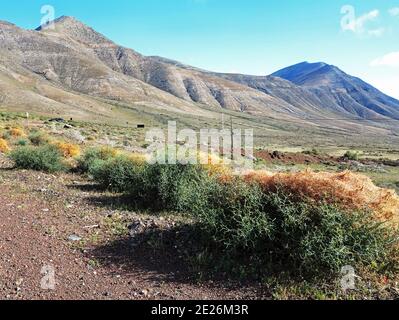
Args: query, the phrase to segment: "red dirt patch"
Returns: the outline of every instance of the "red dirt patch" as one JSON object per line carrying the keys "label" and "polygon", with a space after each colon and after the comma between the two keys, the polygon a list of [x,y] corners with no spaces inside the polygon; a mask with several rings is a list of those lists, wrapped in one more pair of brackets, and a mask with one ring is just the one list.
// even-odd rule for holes
{"label": "red dirt patch", "polygon": [[[240,284],[227,281],[207,281],[196,283],[189,272],[171,255],[157,255],[133,247],[127,226],[136,220],[150,219],[151,224],[166,226],[171,222],[156,216],[147,218],[137,213],[120,210],[113,199],[107,204],[103,199],[110,196],[93,190],[85,179],[77,175],[65,174],[56,176],[30,171],[16,171],[7,169],[10,163],[0,156],[0,299],[49,299],[53,300],[68,299],[237,299],[256,299],[269,297],[259,285],[248,285],[244,288]],[[41,271],[44,265],[52,266],[55,271],[55,290],[42,290],[41,285],[42,276]],[[120,216],[118,236],[110,226],[110,217]],[[82,238],[82,242],[72,242],[68,239],[72,234]]]}
{"label": "red dirt patch", "polygon": [[285,153],[277,151],[269,152],[271,151],[263,150],[261,151],[256,151],[254,156],[258,159],[261,159],[267,162],[275,163],[292,164],[313,164],[338,163],[339,159],[331,156],[317,155],[310,155],[302,153]]}

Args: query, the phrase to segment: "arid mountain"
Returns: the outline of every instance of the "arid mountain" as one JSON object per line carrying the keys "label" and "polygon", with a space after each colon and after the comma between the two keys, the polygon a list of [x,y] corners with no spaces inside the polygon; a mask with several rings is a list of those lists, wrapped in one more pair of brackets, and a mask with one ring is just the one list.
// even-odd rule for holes
{"label": "arid mountain", "polygon": [[275,112],[277,113],[284,112],[291,107],[286,102],[233,82],[224,80],[199,71],[186,69],[171,65],[150,57],[146,57],[130,49],[122,47],[116,44],[82,23],[71,17],[61,17],[55,21],[55,29],[47,28],[39,28],[38,30],[41,34],[57,43],[62,43],[80,52],[90,56],[95,56],[97,61],[100,60],[102,65],[123,77],[148,84],[181,99],[181,103],[198,103],[217,108],[224,108],[242,112],[247,111],[255,113]]}
{"label": "arid mountain", "polygon": [[131,110],[143,110],[155,113],[167,112],[214,118],[223,109],[251,115],[300,123],[306,125],[313,119],[333,119],[338,117],[350,120],[364,118],[399,119],[399,102],[382,94],[359,79],[351,77],[334,67],[325,65],[301,65],[280,71],[273,76],[259,77],[255,76],[215,73],[189,66],[165,58],[144,56],[131,49],[120,46],[81,22],[71,17],[62,17],[54,21],[54,28],[44,26],[34,30],[25,30],[7,22],[0,22],[0,104],[19,111],[30,111],[55,114],[67,114],[72,116],[89,118],[95,116],[116,119],[126,114],[117,114],[115,105]]}
{"label": "arid mountain", "polygon": [[[358,78],[348,75],[336,67],[321,63],[312,64],[302,63],[279,71],[269,76],[257,76],[238,74],[217,73],[194,68],[175,61],[159,57],[151,58],[177,67],[207,74],[244,85],[286,102],[300,110],[305,111],[304,119],[326,117],[337,118],[382,120],[387,119],[399,119],[399,101],[384,94]],[[301,112],[294,111],[299,115]]]}
{"label": "arid mountain", "polygon": [[[148,105],[155,108],[164,109],[176,112],[193,112],[204,113],[199,107],[194,104],[182,100],[133,77],[126,76],[113,70],[105,64],[85,46],[84,37],[90,38],[98,35],[95,41],[101,44],[101,36],[94,32],[88,33],[80,27],[77,21],[76,26],[82,36],[75,39],[62,32],[44,32],[25,30],[6,22],[0,22],[0,100],[2,104],[14,106],[18,109],[24,109],[23,105],[29,105],[32,110],[51,108],[57,114],[67,107],[72,114],[89,112],[104,114],[111,114],[108,101],[124,102],[134,105]],[[59,19],[55,25],[73,19]]]}
{"label": "arid mountain", "polygon": [[375,88],[358,78],[351,76],[334,66],[323,63],[310,63],[304,62],[278,71],[272,75],[278,77],[288,80],[317,95],[320,99],[323,105],[343,112],[347,112],[365,118],[380,118],[383,116],[395,119],[399,119],[399,101],[384,94]]}

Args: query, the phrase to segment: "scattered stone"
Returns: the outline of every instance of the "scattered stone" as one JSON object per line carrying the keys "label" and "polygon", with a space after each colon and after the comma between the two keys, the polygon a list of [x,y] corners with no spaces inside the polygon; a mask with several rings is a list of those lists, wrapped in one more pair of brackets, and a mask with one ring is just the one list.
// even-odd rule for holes
{"label": "scattered stone", "polygon": [[145,290],[140,291],[140,295],[142,295],[146,297],[147,297],[149,293],[148,290],[144,289]]}
{"label": "scattered stone", "polygon": [[85,229],[94,229],[99,228],[101,227],[97,224],[95,225],[88,226],[82,227]]}
{"label": "scattered stone", "polygon": [[76,235],[70,235],[68,238],[68,240],[74,242],[81,241],[82,239],[82,238]]}
{"label": "scattered stone", "polygon": [[141,221],[137,221],[128,226],[130,236],[133,237],[144,232],[147,228],[146,224]]}
{"label": "scattered stone", "polygon": [[20,287],[24,279],[23,278],[19,278],[16,282],[16,286],[19,287]]}

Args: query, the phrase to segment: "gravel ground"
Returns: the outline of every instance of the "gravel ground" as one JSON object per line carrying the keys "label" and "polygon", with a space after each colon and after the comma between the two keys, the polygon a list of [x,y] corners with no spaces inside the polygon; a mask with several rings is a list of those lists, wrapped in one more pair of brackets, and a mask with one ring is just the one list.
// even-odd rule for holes
{"label": "gravel ground", "polygon": [[[36,172],[11,170],[10,165],[6,159],[0,155],[0,299],[49,299],[53,300],[68,299],[169,299],[255,299],[268,298],[260,285],[252,284],[243,286],[227,281],[214,281],[195,282],[187,267],[180,263],[173,253],[160,254],[139,246],[133,241],[137,234],[149,227],[172,228],[175,224],[174,218],[146,215],[120,209],[112,196],[97,191],[81,176],[70,174],[53,175]],[[130,231],[127,226],[133,223]]]}

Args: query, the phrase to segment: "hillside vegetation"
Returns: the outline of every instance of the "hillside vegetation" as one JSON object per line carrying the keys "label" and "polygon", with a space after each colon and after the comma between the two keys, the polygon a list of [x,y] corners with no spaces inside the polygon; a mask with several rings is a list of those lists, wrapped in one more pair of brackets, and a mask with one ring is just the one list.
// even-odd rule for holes
{"label": "hillside vegetation", "polygon": [[299,282],[322,278],[327,284],[338,278],[342,268],[349,265],[365,274],[396,275],[398,252],[398,235],[399,199],[395,191],[377,187],[367,176],[347,171],[338,173],[305,171],[291,172],[254,171],[241,175],[236,175],[224,165],[149,165],[145,154],[99,145],[76,144],[63,137],[57,137],[48,132],[20,127],[9,127],[3,132],[2,151],[13,161],[15,168],[35,170],[53,173],[60,172],[76,172],[93,180],[99,190],[107,190],[125,197],[133,207],[147,210],[151,212],[166,211],[185,220],[191,236],[190,245],[184,239],[174,245],[188,246],[183,258],[209,277],[224,274],[231,279],[264,279],[274,275],[286,274],[287,279]]}

